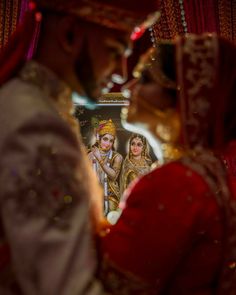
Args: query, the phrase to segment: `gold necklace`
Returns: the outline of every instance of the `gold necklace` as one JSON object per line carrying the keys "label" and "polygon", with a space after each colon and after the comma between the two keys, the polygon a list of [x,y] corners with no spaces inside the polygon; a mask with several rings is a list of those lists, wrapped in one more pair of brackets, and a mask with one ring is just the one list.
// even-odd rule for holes
{"label": "gold necklace", "polygon": [[174,143],[179,140],[178,139],[180,134],[181,124],[179,115],[175,109],[169,108],[164,111],[162,111],[156,108],[152,103],[148,103],[147,101],[143,100],[139,100],[140,105],[145,109],[156,117],[156,126],[155,131],[156,135],[162,142],[167,143]]}
{"label": "gold necklace", "polygon": [[140,159],[136,159],[131,156],[129,159],[131,163],[135,166],[145,166],[145,160],[142,156]]}

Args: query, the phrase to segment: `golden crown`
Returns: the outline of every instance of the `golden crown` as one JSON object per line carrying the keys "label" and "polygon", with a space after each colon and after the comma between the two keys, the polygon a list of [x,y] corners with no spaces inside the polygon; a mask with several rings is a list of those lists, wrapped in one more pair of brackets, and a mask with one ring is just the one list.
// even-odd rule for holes
{"label": "golden crown", "polygon": [[112,120],[110,119],[108,120],[104,120],[100,121],[97,129],[97,133],[101,136],[106,135],[104,134],[109,134],[114,136],[115,138],[116,132],[116,128]]}

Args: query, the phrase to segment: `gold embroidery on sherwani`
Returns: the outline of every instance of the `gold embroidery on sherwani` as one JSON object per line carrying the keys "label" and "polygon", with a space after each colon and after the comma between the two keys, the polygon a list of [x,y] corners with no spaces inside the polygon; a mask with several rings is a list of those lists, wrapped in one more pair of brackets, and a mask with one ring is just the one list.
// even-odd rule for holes
{"label": "gold embroidery on sherwani", "polygon": [[[16,168],[5,171],[3,178],[6,179],[6,187],[7,197],[9,201],[15,197],[15,189],[17,186],[18,195],[16,199],[16,205],[22,213],[22,218],[30,217],[32,214],[36,216],[47,216],[49,221],[54,223],[62,229],[66,229],[69,227],[70,215],[76,206],[77,198],[73,196],[78,194],[78,181],[80,176],[77,172],[78,168],[76,163],[70,163],[70,160],[62,152],[58,152],[54,141],[50,140],[46,146],[44,141],[42,146],[38,145],[38,149],[31,159],[29,156],[30,166],[21,167],[20,174]],[[49,70],[33,61],[30,61],[23,69],[20,74],[21,79],[27,82],[38,86],[49,99],[48,101],[58,114],[67,124],[72,130],[74,134],[74,144],[79,143],[79,126],[72,114],[73,106],[71,99],[71,90],[65,83],[61,81]],[[20,132],[27,135],[31,126],[26,126]],[[85,152],[83,147],[78,147],[78,153]],[[42,122],[49,118],[41,116]],[[47,188],[47,196],[45,196],[45,185]],[[10,184],[7,179],[12,179]],[[53,121],[51,126],[53,129]],[[61,132],[65,132],[62,128]]]}

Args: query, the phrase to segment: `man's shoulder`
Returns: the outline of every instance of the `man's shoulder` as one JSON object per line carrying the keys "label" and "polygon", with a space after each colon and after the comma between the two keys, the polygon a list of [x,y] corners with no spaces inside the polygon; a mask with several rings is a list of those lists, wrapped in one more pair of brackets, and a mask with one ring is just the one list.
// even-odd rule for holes
{"label": "man's shoulder", "polygon": [[50,108],[48,103],[45,99],[43,91],[38,87],[32,84],[33,83],[28,83],[24,81],[19,78],[14,78],[3,85],[0,89],[0,100],[1,112],[0,116],[4,114],[1,110],[5,110],[9,112],[16,112],[20,115],[22,109],[24,114],[27,114],[27,112],[31,112],[35,110],[46,109]]}
{"label": "man's shoulder", "polygon": [[[41,115],[49,115],[59,119],[59,117],[49,101],[45,96],[42,90],[30,83],[27,83],[18,78],[14,78],[8,82],[0,88],[0,125],[7,129],[8,133],[16,129],[20,126],[25,124],[25,122],[30,121],[34,116],[35,118]],[[3,135],[3,129],[0,134]]]}

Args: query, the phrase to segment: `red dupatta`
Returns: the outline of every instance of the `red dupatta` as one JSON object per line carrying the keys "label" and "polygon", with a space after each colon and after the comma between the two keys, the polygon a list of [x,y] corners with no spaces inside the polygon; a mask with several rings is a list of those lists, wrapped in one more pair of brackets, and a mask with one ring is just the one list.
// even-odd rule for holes
{"label": "red dupatta", "polygon": [[236,88],[236,48],[231,42],[219,37],[215,34],[206,34],[202,35],[188,35],[185,39],[184,37],[177,39],[176,46],[177,69],[178,84],[180,87],[180,112],[182,117],[183,135],[183,142],[187,147],[192,148],[199,145],[208,148],[218,149],[225,145],[226,142],[236,137],[234,133],[236,130],[236,120],[234,112],[236,108],[235,92]]}
{"label": "red dupatta", "polygon": [[[179,37],[176,42],[177,82],[180,87],[179,108],[182,124],[182,138],[184,145],[188,148],[195,150],[196,153],[193,159],[187,162],[193,169],[197,170],[200,166],[204,169],[207,182],[210,178],[220,190],[215,192],[218,203],[221,208],[225,218],[225,236],[224,261],[217,294],[222,295],[235,295],[236,286],[236,182],[232,181],[231,172],[235,170],[231,163],[236,163],[232,158],[236,159],[236,151],[232,151],[232,146],[236,146],[234,141],[236,138],[236,47],[230,42],[214,34],[206,34],[202,35],[189,35],[185,37]],[[219,160],[210,151],[222,152],[226,149],[226,161],[232,165],[228,169],[228,186],[225,178],[225,173]],[[233,196],[230,195],[228,188],[229,186]]]}

